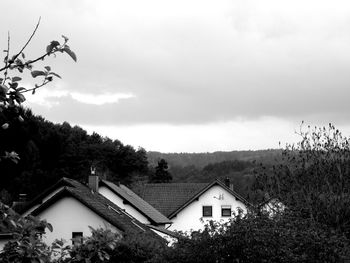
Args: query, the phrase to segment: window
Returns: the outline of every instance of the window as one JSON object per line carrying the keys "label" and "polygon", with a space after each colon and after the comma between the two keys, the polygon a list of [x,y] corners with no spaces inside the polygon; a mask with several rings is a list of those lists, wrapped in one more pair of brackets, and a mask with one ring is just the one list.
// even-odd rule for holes
{"label": "window", "polygon": [[83,239],[83,232],[72,232],[72,244],[74,245],[78,245],[82,243]]}
{"label": "window", "polygon": [[203,217],[212,217],[212,206],[203,206]]}
{"label": "window", "polygon": [[231,215],[231,206],[229,205],[225,205],[221,206],[221,216],[224,217],[230,217]]}

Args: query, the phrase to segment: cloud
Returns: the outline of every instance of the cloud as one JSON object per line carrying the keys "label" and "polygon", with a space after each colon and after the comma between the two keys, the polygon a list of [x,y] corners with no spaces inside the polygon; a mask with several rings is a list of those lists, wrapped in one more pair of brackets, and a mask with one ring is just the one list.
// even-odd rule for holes
{"label": "cloud", "polygon": [[[50,110],[54,107],[60,108],[63,104],[67,104],[67,100],[72,104],[84,104],[88,105],[101,106],[107,104],[113,104],[117,103],[121,100],[133,98],[136,97],[130,93],[110,93],[96,94],[75,92],[71,92],[68,90],[58,88],[54,88],[48,89],[42,88],[36,92],[35,96],[27,95],[29,105],[34,107],[39,106],[50,109]],[[75,107],[74,105],[71,106]]]}
{"label": "cloud", "polygon": [[[54,81],[61,87],[60,91],[51,91],[50,87],[44,87],[41,92],[48,92],[42,98],[38,91],[36,102],[27,104],[37,113],[53,121],[69,121],[77,124],[107,126],[128,125],[206,125],[210,123],[227,122],[240,120],[257,121],[263,118],[275,118],[295,123],[305,120],[323,123],[331,122],[348,123],[350,108],[348,101],[350,82],[349,74],[350,62],[350,5],[349,1],[311,0],[306,2],[301,0],[280,1],[276,0],[200,1],[171,1],[153,0],[109,1],[98,2],[90,0],[62,1],[44,1],[34,0],[29,3],[22,0],[15,4],[9,1],[3,4],[3,10],[16,10],[16,17],[5,11],[0,19],[2,26],[0,34],[6,36],[7,30],[11,30],[12,50],[17,50],[30,34],[38,16],[42,15],[42,22],[38,32],[28,49],[28,57],[40,54],[48,42],[64,34],[69,37],[71,46],[78,56],[78,63],[73,63],[69,57],[61,56],[47,60],[38,67],[48,64],[64,79]],[[7,46],[5,37],[0,45]]]}

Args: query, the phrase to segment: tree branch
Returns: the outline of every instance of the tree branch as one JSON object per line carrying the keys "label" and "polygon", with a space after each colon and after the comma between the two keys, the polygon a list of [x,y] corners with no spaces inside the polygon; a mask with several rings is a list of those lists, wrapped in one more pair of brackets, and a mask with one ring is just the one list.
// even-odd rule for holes
{"label": "tree branch", "polygon": [[[40,16],[39,19],[34,30],[31,35],[27,42],[25,44],[17,54],[11,59],[10,63],[8,63],[9,59],[9,49],[8,47],[7,53],[7,58],[5,67],[1,68],[0,71],[2,71],[6,69],[5,76],[7,71],[7,70],[13,63],[24,50],[28,45],[31,41],[35,34],[40,24],[41,18]],[[9,41],[9,37],[8,36],[8,41]],[[8,42],[8,46],[9,46],[9,44]],[[32,63],[27,63],[30,64]],[[36,59],[35,61],[37,61]],[[27,64],[26,62],[25,64]]]}
{"label": "tree branch", "polygon": [[31,41],[35,34],[40,24],[41,18],[40,16],[39,19],[37,23],[35,28],[30,37],[26,43],[22,48],[15,56],[13,60],[15,60],[24,50]]}

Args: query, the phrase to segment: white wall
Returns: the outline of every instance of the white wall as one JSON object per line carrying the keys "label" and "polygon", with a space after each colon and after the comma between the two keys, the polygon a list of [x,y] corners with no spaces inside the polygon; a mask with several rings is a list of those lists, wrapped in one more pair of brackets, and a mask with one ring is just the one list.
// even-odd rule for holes
{"label": "white wall", "polygon": [[[240,201],[235,199],[233,195],[219,185],[215,185],[200,196],[198,201],[194,201],[174,217],[170,219],[174,222],[169,229],[170,230],[186,231],[203,229],[206,222],[210,220],[221,221],[227,221],[230,217],[221,217],[221,205],[231,205],[231,212],[237,212],[237,208],[241,208],[246,213],[246,206]],[[202,206],[212,206],[212,217],[202,217]],[[204,221],[204,223],[201,222],[201,217]],[[218,199],[221,195],[221,200]]]}
{"label": "white wall", "polygon": [[49,246],[55,239],[59,239],[63,238],[71,244],[72,232],[83,232],[83,236],[90,236],[91,232],[88,226],[95,228],[99,228],[99,227],[111,229],[114,233],[119,231],[104,219],[72,197],[64,197],[55,203],[38,215],[41,219],[45,219],[52,224],[53,228],[53,232],[47,231],[44,237],[43,235],[43,239]]}
{"label": "white wall", "polygon": [[150,224],[150,221],[142,214],[132,206],[128,204],[124,204],[122,199],[108,188],[104,186],[100,187],[99,188],[99,193],[121,208],[124,209],[125,209],[126,212],[135,218],[139,221],[144,224]]}
{"label": "white wall", "polygon": [[9,240],[10,242],[10,239],[1,239],[0,242],[0,253],[2,251],[5,245]]}

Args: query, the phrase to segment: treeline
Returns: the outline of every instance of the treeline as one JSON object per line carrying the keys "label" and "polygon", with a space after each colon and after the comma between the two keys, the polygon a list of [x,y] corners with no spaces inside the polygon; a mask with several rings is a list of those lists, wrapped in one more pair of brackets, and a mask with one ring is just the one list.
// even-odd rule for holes
{"label": "treeline", "polygon": [[[0,162],[0,197],[3,202],[9,203],[20,193],[27,193],[29,198],[33,197],[54,183],[63,176],[72,178],[83,182],[87,182],[87,177],[90,173],[90,166],[96,166],[98,174],[107,176],[110,181],[119,181],[125,184],[130,184],[134,178],[148,173],[148,164],[146,152],[143,148],[136,149],[117,140],[112,140],[94,133],[90,135],[84,130],[76,125],[72,127],[69,123],[55,124],[39,116],[35,116],[31,111],[18,108],[11,108],[0,113],[0,120],[8,121],[9,125],[6,129],[0,129],[0,152],[13,151],[19,154],[20,159],[18,163],[5,159]],[[12,118],[18,115],[22,118]]]}
{"label": "treeline", "polygon": [[207,165],[202,168],[199,168],[193,165],[183,167],[179,166],[170,166],[169,172],[172,176],[172,182],[191,182],[202,183],[211,182],[215,180],[215,179],[219,179],[223,181],[227,178],[229,178],[234,190],[247,199],[251,199],[253,194],[251,188],[254,182],[255,178],[253,175],[257,164],[251,161],[232,160],[230,161],[225,161],[216,163],[212,163]]}
{"label": "treeline", "polygon": [[170,166],[180,166],[178,167],[194,166],[197,168],[202,168],[209,164],[235,160],[247,161],[251,161],[262,162],[267,164],[276,162],[276,158],[280,157],[282,150],[276,149],[266,149],[268,150],[245,151],[228,151],[230,152],[219,151],[211,153],[164,153],[152,151],[147,152],[147,156],[150,164],[152,165],[156,165],[159,159],[165,159]]}

